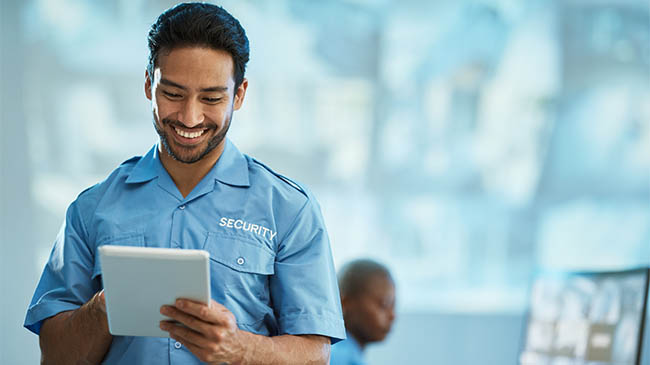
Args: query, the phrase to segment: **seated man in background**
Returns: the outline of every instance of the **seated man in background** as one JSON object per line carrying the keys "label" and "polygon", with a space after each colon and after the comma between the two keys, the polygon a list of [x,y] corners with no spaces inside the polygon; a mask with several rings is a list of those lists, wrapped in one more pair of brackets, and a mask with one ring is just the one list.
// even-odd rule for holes
{"label": "seated man in background", "polygon": [[383,341],[390,330],[395,317],[394,309],[395,305],[395,288],[394,281],[389,271],[384,265],[368,259],[360,259],[347,263],[339,272],[338,277],[344,321],[348,339],[332,346],[331,359],[331,365],[365,365],[363,351],[368,343]]}

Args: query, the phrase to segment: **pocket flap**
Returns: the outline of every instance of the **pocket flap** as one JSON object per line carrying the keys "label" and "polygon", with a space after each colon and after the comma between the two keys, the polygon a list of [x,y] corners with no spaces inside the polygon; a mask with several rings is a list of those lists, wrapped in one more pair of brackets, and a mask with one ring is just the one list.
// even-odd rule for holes
{"label": "pocket flap", "polygon": [[274,273],[274,269],[275,255],[266,247],[256,242],[251,242],[235,237],[209,233],[203,249],[210,253],[210,259],[215,261],[237,271],[257,274],[270,275]]}

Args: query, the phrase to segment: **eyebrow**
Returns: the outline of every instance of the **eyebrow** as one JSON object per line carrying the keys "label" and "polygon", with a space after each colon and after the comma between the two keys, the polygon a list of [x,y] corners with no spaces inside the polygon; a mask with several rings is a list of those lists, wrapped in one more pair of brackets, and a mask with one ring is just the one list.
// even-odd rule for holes
{"label": "eyebrow", "polygon": [[[225,92],[229,89],[228,88],[224,86],[211,86],[213,87],[209,87],[200,89],[201,92]],[[187,87],[181,85],[170,80],[163,78],[161,78],[160,83],[165,85],[174,87],[178,88],[182,90],[187,90]]]}

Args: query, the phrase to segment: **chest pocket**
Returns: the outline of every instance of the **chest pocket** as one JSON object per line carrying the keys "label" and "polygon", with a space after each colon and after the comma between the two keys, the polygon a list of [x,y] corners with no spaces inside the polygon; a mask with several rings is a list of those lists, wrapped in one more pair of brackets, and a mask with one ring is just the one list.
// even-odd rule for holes
{"label": "chest pocket", "polygon": [[[128,246],[141,247],[145,246],[144,234],[139,232],[131,232],[129,233],[125,233],[118,236],[108,237],[102,239],[98,241],[97,248],[103,245]],[[93,272],[92,277],[93,280],[102,273],[100,259],[99,254],[99,250],[95,249],[94,264]]]}
{"label": "chest pocket", "polygon": [[273,313],[270,303],[269,284],[270,275],[274,275],[275,254],[261,243],[219,233],[209,232],[203,248],[210,253],[211,287],[213,298],[228,308],[236,316],[238,324],[248,327],[252,325],[259,326],[266,316]]}
{"label": "chest pocket", "polygon": [[212,260],[239,272],[245,273],[265,275],[270,275],[274,274],[274,268],[275,254],[265,246],[252,240],[245,240],[240,237],[235,237],[218,233],[209,232],[203,249],[209,252]]}

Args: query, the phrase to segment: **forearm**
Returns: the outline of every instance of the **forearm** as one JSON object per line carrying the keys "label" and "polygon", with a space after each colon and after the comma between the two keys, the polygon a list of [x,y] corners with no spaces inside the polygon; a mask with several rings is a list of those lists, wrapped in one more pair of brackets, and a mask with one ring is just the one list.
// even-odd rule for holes
{"label": "forearm", "polygon": [[269,337],[254,334],[242,331],[241,334],[246,337],[244,339],[248,345],[243,364],[275,365],[276,364],[328,364],[330,356],[330,340],[326,337],[314,335],[304,335],[300,336],[288,335]]}
{"label": "forearm", "polygon": [[41,364],[99,364],[108,350],[112,341],[112,336],[109,332],[106,316],[97,303],[99,295],[98,293],[88,302],[76,310],[60,313],[46,320],[43,324],[39,338],[41,350]]}

